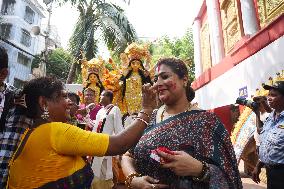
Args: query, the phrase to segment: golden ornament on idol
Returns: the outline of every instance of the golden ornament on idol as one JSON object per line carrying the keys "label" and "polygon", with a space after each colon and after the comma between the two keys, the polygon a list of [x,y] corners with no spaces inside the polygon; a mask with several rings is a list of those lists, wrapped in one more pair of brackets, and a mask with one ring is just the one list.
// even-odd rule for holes
{"label": "golden ornament on idol", "polygon": [[[81,61],[82,74],[83,84],[82,82],[84,88],[89,88],[93,89],[96,93],[96,101],[98,104],[101,90],[100,86],[106,89],[113,91],[114,95],[113,104],[117,105],[120,109],[123,114],[127,113],[131,115],[134,113],[138,113],[141,108],[142,94],[142,79],[140,75],[142,73],[146,75],[150,75],[150,64],[151,58],[150,53],[148,49],[148,45],[140,45],[136,43],[131,43],[120,56],[121,62],[120,64],[116,64],[111,58],[107,61],[102,59],[101,57],[92,59],[88,61],[82,52],[83,59]],[[110,70],[105,66],[109,63],[114,70]],[[139,63],[130,63],[135,61]],[[122,82],[124,78],[125,82]]]}

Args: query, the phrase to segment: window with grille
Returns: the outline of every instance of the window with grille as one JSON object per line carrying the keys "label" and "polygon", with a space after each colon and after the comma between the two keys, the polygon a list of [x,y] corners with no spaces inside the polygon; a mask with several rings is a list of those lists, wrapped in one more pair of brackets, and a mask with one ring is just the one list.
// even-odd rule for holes
{"label": "window with grille", "polygon": [[23,29],[22,30],[21,42],[20,40],[21,44],[25,45],[26,47],[30,47],[31,43],[31,36],[29,32]]}
{"label": "window with grille", "polygon": [[12,24],[6,23],[2,24],[0,26],[0,36],[5,39],[9,39],[10,37],[11,30]]}
{"label": "window with grille", "polygon": [[30,66],[29,65],[31,61],[31,59],[23,54],[19,52],[18,51],[18,55],[17,62],[20,64],[22,64],[26,66]]}
{"label": "window with grille", "polygon": [[34,20],[35,13],[30,7],[26,6],[24,20],[30,24],[31,24],[35,21]]}
{"label": "window with grille", "polygon": [[14,4],[17,2],[14,0],[3,0],[2,6],[1,9],[1,14],[6,15],[13,15],[14,13]]}

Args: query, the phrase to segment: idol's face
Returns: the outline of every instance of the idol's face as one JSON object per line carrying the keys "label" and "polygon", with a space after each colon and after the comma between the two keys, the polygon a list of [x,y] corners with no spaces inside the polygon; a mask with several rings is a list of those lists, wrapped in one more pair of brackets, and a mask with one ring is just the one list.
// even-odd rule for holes
{"label": "idol's face", "polygon": [[133,60],[131,63],[131,67],[134,72],[137,72],[140,68],[141,70],[141,62],[137,60]]}
{"label": "idol's face", "polygon": [[90,74],[89,77],[89,82],[92,83],[96,83],[97,82],[97,78],[95,74]]}

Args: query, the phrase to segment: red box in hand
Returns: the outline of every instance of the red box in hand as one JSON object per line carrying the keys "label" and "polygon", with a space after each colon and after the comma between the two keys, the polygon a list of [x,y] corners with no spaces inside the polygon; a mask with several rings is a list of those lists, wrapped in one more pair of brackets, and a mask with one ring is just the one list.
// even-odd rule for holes
{"label": "red box in hand", "polygon": [[[157,154],[157,150],[161,151],[165,153],[167,153],[173,155],[174,155],[174,152],[165,147],[158,147],[157,149],[153,150],[151,150],[151,152],[150,157],[156,161],[160,163],[161,163],[161,157]],[[168,161],[164,160],[162,160],[166,162]]]}

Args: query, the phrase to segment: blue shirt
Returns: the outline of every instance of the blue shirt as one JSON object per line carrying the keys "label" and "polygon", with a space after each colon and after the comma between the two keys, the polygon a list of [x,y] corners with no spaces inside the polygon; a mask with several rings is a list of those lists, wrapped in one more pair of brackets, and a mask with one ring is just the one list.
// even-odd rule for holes
{"label": "blue shirt", "polygon": [[261,162],[268,164],[284,164],[284,111],[282,111],[277,119],[275,119],[275,112],[273,111],[264,123],[263,129],[260,133],[260,140],[259,157]]}

